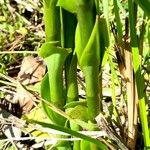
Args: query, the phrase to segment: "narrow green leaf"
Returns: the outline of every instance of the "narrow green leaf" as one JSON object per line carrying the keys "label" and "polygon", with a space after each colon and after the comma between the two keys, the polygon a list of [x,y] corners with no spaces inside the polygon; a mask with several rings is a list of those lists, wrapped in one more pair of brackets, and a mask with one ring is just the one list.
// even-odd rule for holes
{"label": "narrow green leaf", "polygon": [[150,0],[135,0],[143,10],[150,18]]}
{"label": "narrow green leaf", "polygon": [[99,146],[100,150],[108,150],[107,146],[100,141],[98,140],[85,135],[72,130],[68,128],[65,128],[61,126],[51,124],[37,121],[33,120],[30,120],[31,123],[35,123],[47,128],[53,129],[59,131],[70,134],[70,135],[81,138],[82,139],[86,140],[95,144]]}
{"label": "narrow green leaf", "polygon": [[[144,86],[144,81],[143,77],[141,73],[141,59],[139,54],[138,43],[136,32],[136,17],[133,15],[135,11],[135,6],[132,0],[128,0],[129,16],[130,30],[131,42],[132,52],[133,60],[133,64],[135,76],[137,88],[139,106],[139,110],[140,116],[142,127],[144,141],[145,147],[149,147],[150,145],[150,137],[149,133],[148,124],[146,108],[146,103],[145,105],[146,100],[146,96],[144,91],[145,85]],[[145,4],[149,1],[140,1],[142,2],[146,2]],[[148,6],[150,9],[149,5]]]}

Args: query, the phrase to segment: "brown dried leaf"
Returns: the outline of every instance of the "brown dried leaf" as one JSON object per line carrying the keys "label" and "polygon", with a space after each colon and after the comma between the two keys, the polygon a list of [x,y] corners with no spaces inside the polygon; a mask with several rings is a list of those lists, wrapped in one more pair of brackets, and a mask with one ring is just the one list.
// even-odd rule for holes
{"label": "brown dried leaf", "polygon": [[31,84],[41,81],[46,71],[46,66],[45,66],[43,61],[42,60],[41,61],[39,57],[35,57],[35,58],[32,56],[28,56],[23,59],[20,72],[18,74],[18,80],[24,85]]}
{"label": "brown dried leaf", "polygon": [[20,107],[22,108],[22,112],[25,113],[29,112],[33,107],[35,104],[34,100],[35,101],[36,101],[36,97],[31,93],[22,87],[20,86],[18,86],[17,89],[17,93],[16,93],[19,103]]}

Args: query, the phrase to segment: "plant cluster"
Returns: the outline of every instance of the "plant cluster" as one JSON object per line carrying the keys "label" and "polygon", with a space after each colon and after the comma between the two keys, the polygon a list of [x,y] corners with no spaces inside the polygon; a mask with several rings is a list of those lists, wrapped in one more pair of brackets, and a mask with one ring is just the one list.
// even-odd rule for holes
{"label": "plant cluster", "polygon": [[[36,4],[30,0],[22,1],[13,0],[7,1],[0,0],[4,7],[0,6],[0,33],[0,49],[1,53],[0,70],[0,77],[9,80],[4,74],[7,74],[7,62],[14,60],[13,55],[3,53],[17,50],[25,51],[38,49],[36,54],[43,59],[47,67],[47,72],[40,83],[40,96],[38,97],[41,103],[35,108],[39,108],[29,114],[25,114],[22,118],[27,120],[28,125],[35,124],[35,130],[44,129],[45,138],[51,138],[56,140],[54,144],[45,145],[45,149],[68,150],[94,150],[121,149],[125,150],[146,149],[148,150],[150,146],[149,121],[150,75],[150,4],[150,0],[127,0],[123,1],[117,0],[44,0]],[[18,84],[24,90],[28,91],[36,87],[34,84],[32,88],[27,85],[22,85],[23,83]],[[42,5],[45,35],[44,37],[42,33],[43,26],[41,18],[41,7]],[[39,131],[32,131],[30,135],[41,137],[39,133]],[[43,115],[40,106],[47,116],[47,118],[42,120]],[[49,129],[53,129],[62,132],[58,132],[51,134]],[[85,96],[80,94],[81,86],[85,91]],[[15,60],[23,56],[16,54]],[[19,3],[20,7],[16,7],[15,2]],[[79,78],[79,72],[82,72],[82,77]],[[109,81],[105,83],[108,75]],[[18,83],[14,81],[13,86]],[[42,126],[36,128],[37,124]],[[5,83],[0,80],[2,85]],[[26,128],[29,132],[30,127]]]}
{"label": "plant cluster", "polygon": [[[142,72],[142,66],[143,53],[145,52],[148,57],[150,48],[144,45],[150,43],[145,40],[149,39],[149,11],[146,4],[149,4],[149,1],[144,2],[138,1],[136,3],[131,0],[125,3],[115,0],[110,3],[108,1],[90,0],[80,0],[76,1],[62,0],[43,0],[46,41],[39,50],[39,55],[43,58],[47,65],[48,71],[42,82],[41,89],[41,95],[47,102],[42,102],[42,105],[47,115],[54,124],[68,128],[75,131],[86,130],[90,131],[99,130],[98,124],[95,119],[98,115],[104,113],[102,101],[103,97],[102,92],[102,67],[108,60],[111,70],[112,106],[113,108],[109,118],[113,120],[111,124],[116,124],[120,130],[120,137],[115,130],[115,133],[119,138],[122,144],[117,145],[121,148],[127,149],[127,147],[134,149],[136,148],[136,144],[138,132],[138,107],[139,109],[139,114],[145,147],[149,147],[150,143],[146,104],[145,84]],[[113,58],[110,53],[111,53],[115,53],[120,73],[127,89],[126,98],[127,96],[128,122],[127,133],[123,132],[124,128],[117,108],[116,102],[115,87],[116,85],[115,80],[117,76],[113,62]],[[99,139],[97,144],[85,138],[80,141],[74,141],[73,145],[68,144],[65,147],[62,142],[56,146],[58,150],[60,147],[78,149],[107,149],[109,144],[103,143]],[[86,99],[84,102],[79,99],[77,80],[77,64],[78,64],[85,77],[86,91]],[[114,20],[110,19],[110,14],[109,9],[113,12]],[[57,108],[56,110],[48,105],[49,102]],[[142,18],[142,23],[137,19]],[[139,5],[144,11],[144,13],[138,6]],[[141,28],[136,29],[136,25]],[[63,115],[64,111],[67,115]],[[112,119],[113,115],[116,119]],[[124,19],[124,25],[122,19]],[[113,52],[112,49],[116,50]]]}

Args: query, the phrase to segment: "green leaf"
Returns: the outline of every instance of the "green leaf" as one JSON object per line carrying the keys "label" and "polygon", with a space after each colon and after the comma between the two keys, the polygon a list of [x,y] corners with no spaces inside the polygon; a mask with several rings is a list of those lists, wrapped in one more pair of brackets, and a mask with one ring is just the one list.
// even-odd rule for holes
{"label": "green leaf", "polygon": [[69,54],[71,51],[72,50],[68,48],[68,49],[63,48],[59,47],[56,47],[56,44],[59,42],[56,41],[52,41],[54,42],[47,42],[43,44],[42,45],[40,49],[39,50],[39,56],[41,56],[43,58],[49,57],[51,55],[55,53],[64,53]]}
{"label": "green leaf", "polygon": [[82,105],[78,105],[78,106],[73,107],[75,108],[70,109],[70,111],[68,111],[68,115],[72,118],[75,119],[79,119],[84,121],[88,121],[88,116],[87,107]]}
{"label": "green leaf", "polygon": [[57,5],[58,6],[62,7],[63,8],[72,13],[76,13],[77,11],[77,7],[76,7],[78,2],[76,1],[78,0],[58,0]]}

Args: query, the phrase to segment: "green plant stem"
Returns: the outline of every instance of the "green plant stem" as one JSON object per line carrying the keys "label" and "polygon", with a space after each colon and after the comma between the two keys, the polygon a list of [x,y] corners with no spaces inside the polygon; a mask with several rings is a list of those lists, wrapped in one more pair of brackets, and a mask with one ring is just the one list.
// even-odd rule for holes
{"label": "green plant stem", "polygon": [[139,51],[138,46],[138,42],[136,32],[136,26],[134,13],[134,2],[132,0],[128,0],[129,14],[130,32],[131,40],[132,54],[133,60],[133,64],[135,76],[137,87],[138,96],[139,102],[139,108],[140,116],[142,127],[143,134],[145,147],[149,147],[150,145],[150,139],[149,134],[148,123],[146,111],[145,100],[146,100],[145,98],[146,96],[144,90],[144,81],[143,77],[141,73],[141,65]]}
{"label": "green plant stem", "polygon": [[[78,60],[79,64],[85,75],[87,87],[87,97],[89,97],[90,101],[88,104],[89,114],[91,117],[89,118],[94,120],[94,119],[98,113],[99,112],[97,108],[99,102],[98,95],[95,95],[95,90],[99,90],[98,86],[96,85],[99,83],[98,80],[98,65],[97,50],[95,45],[96,43],[96,29],[94,29],[95,30],[93,34],[95,35],[91,36],[92,31],[94,26],[94,19],[95,21],[94,12],[94,3],[92,0],[88,0],[86,1],[82,0],[78,2],[78,6],[73,3],[71,4],[75,7],[76,7],[74,11],[75,11],[77,15],[78,23],[76,34],[76,39],[77,41],[76,46],[77,46],[75,50],[76,50]],[[73,8],[71,7],[68,8],[67,4],[63,1],[59,0],[59,5],[60,3],[63,8],[68,9]],[[87,45],[88,42],[90,37],[91,37],[91,39],[88,46]],[[93,109],[97,111],[94,115],[93,114]],[[94,94],[91,95],[91,89],[94,93]],[[93,96],[93,100],[91,100],[91,96]],[[97,29],[98,25],[96,25],[96,27]],[[97,91],[96,94],[99,94]],[[86,49],[85,51],[85,47],[87,47]],[[92,77],[89,76],[93,75],[92,76]],[[94,84],[93,82],[94,79]],[[92,86],[91,88],[89,87]],[[96,110],[95,108],[96,105]],[[97,23],[98,24],[98,20]],[[90,104],[91,102],[91,106]]]}
{"label": "green plant stem", "polygon": [[[78,101],[78,92],[77,75],[77,57],[75,53],[74,52],[75,43],[74,45],[75,37],[75,31],[77,23],[76,17],[72,14],[63,9],[62,10],[62,20],[63,24],[64,42],[63,44],[65,48],[72,48],[72,52],[67,58],[65,64],[65,71],[66,87],[66,91],[67,95],[66,99],[66,103],[75,102],[73,101]],[[79,131],[80,130],[80,126],[75,123],[71,121],[70,122],[70,128],[75,131]],[[73,144],[73,150],[80,150],[80,141],[74,141]],[[67,112],[67,109],[66,110]]]}
{"label": "green plant stem", "polygon": [[[78,101],[78,91],[77,76],[77,58],[75,53],[71,56],[69,56],[66,62],[66,83],[67,93],[67,97],[66,101],[67,103],[75,101]],[[73,58],[70,60],[68,59]],[[69,63],[70,61],[70,65]]]}
{"label": "green plant stem", "polygon": [[[97,20],[95,28],[94,27],[93,29],[96,16],[95,15],[95,10],[94,1],[92,0],[84,0],[72,1],[72,3],[66,3],[70,1],[66,0],[59,0],[57,5],[59,5],[65,9],[70,11],[76,13],[77,17],[78,23],[76,31],[76,36],[75,43],[76,41],[76,46],[75,50],[77,55],[78,61],[81,68],[84,73],[87,86],[86,87],[87,104],[88,106],[89,117],[92,122],[94,122],[95,118],[98,114],[100,109],[99,108],[99,81],[98,77],[99,69],[99,57],[96,42],[96,38],[98,26],[98,22]],[[93,150],[97,149],[97,145],[91,145],[91,149]]]}
{"label": "green plant stem", "polygon": [[90,120],[93,121],[100,111],[100,105],[99,88],[99,77],[98,79],[99,71],[99,56],[97,52],[97,35],[99,27],[99,17],[97,17],[96,20],[92,33],[86,46],[80,59],[80,61],[81,69],[82,69],[85,76],[86,88],[86,92],[87,102],[89,117]]}
{"label": "green plant stem", "polygon": [[93,66],[91,66],[85,67],[87,66],[83,67],[83,71],[85,75],[86,89],[86,95],[88,110],[89,118],[92,122],[93,121],[100,111],[99,96],[99,81],[98,76],[99,72],[98,68],[97,68]]}
{"label": "green plant stem", "polygon": [[[63,82],[63,67],[65,60],[69,53],[70,52],[69,49],[65,49],[58,47],[57,47],[52,44],[48,42],[43,44],[39,52],[39,55],[44,58],[48,68],[48,72],[47,76],[43,79],[41,87],[41,92],[42,98],[43,98],[51,102],[56,106],[61,109],[64,109],[65,101],[64,91]],[[52,110],[49,110],[48,106],[45,104],[43,104],[44,109],[47,113],[49,117],[49,118],[53,118],[53,121],[62,125],[64,125],[65,120],[64,119],[61,121],[61,118],[58,117],[57,114],[52,112]],[[43,89],[46,88],[47,90]],[[60,120],[61,122],[59,122]]]}
{"label": "green plant stem", "polygon": [[63,22],[64,42],[64,47],[66,48],[70,48],[72,49],[72,53],[67,57],[65,64],[65,71],[66,85],[67,97],[66,102],[69,103],[67,102],[77,101],[78,99],[78,93],[77,76],[77,57],[75,53],[74,52],[75,43],[74,45],[75,37],[75,31],[77,23],[77,21],[75,15],[70,13],[63,9],[62,12],[63,16],[62,17]]}
{"label": "green plant stem", "polygon": [[[95,20],[93,13],[93,4],[91,0],[88,0],[88,2],[85,2],[83,6],[82,5],[78,7],[77,15],[78,19],[80,34],[82,47],[83,49],[83,51],[88,41],[92,31],[94,24],[94,18]],[[88,20],[88,24],[87,22]]]}
{"label": "green plant stem", "polygon": [[60,41],[60,8],[58,7],[56,7],[57,0],[43,0],[44,15],[45,31],[46,37],[46,41]]}
{"label": "green plant stem", "polygon": [[106,19],[102,17],[98,18],[99,20],[99,32],[98,30],[99,36],[98,34],[99,38],[98,37],[99,41],[98,39],[99,47],[99,54],[100,66],[100,70],[101,68],[101,67],[104,55],[107,48],[109,47],[110,43],[109,38],[110,40],[109,29],[109,23],[107,22],[108,20],[108,18]]}
{"label": "green plant stem", "polygon": [[[78,131],[82,130],[81,129],[81,127],[77,124],[72,121],[70,121],[70,126],[71,130]],[[73,146],[73,150],[80,150],[80,141],[74,141]]]}
{"label": "green plant stem", "polygon": [[[60,8],[56,6],[57,0],[43,0],[44,15],[45,29],[46,39],[46,43],[43,44],[39,53],[40,56],[43,57],[47,65],[48,71],[48,76],[45,77],[42,82],[41,91],[42,98],[44,98],[52,103],[59,108],[62,109],[65,104],[65,100],[63,82],[63,74],[62,76],[63,70],[63,66],[68,53],[66,50],[59,48],[61,47],[55,47],[61,45],[61,35],[60,31],[61,27],[60,16]],[[65,118],[60,118],[61,116],[57,114],[48,108],[47,104],[43,103],[43,107],[48,116],[54,123],[64,125],[65,122]],[[46,92],[44,88],[48,87]]]}
{"label": "green plant stem", "polygon": [[89,1],[83,4],[85,5],[79,5],[78,9],[77,7],[77,12],[78,24],[79,28],[80,44],[81,48],[80,46],[78,50],[77,48],[76,51],[79,63],[80,65],[80,57],[81,57],[85,47],[90,37],[94,24],[95,16],[94,18],[93,10],[94,12],[93,6],[93,2],[91,0],[87,0]]}
{"label": "green plant stem", "polygon": [[65,104],[65,100],[63,84],[63,75],[62,77],[63,69],[64,62],[66,58],[65,56],[64,59],[61,59],[59,54],[55,54],[45,59],[48,69],[49,80],[50,88],[50,96],[51,102],[52,102],[57,106],[62,109]]}

